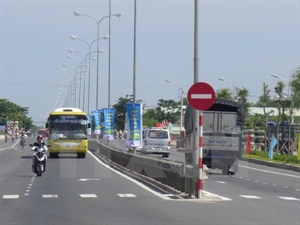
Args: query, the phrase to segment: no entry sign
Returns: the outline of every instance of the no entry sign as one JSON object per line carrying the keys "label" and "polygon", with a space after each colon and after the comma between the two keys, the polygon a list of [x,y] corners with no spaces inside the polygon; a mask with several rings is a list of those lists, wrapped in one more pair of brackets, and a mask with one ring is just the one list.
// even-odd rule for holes
{"label": "no entry sign", "polygon": [[190,105],[195,109],[203,111],[208,109],[214,104],[215,100],[215,92],[213,88],[208,84],[204,82],[200,82],[193,84],[189,89],[187,95],[188,100]]}

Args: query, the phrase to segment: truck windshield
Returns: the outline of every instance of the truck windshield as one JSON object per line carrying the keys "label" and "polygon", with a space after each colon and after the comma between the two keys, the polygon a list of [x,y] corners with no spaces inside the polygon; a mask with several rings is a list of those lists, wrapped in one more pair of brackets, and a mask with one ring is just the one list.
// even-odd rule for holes
{"label": "truck windshield", "polygon": [[79,139],[86,138],[87,130],[87,120],[85,116],[77,116],[71,115],[73,116],[50,116],[49,120],[50,128],[50,139],[61,139],[59,138],[68,139]]}

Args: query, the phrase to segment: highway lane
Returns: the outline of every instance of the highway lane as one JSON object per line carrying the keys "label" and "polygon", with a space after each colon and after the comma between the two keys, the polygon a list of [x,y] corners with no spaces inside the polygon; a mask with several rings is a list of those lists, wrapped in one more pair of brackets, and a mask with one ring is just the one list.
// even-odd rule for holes
{"label": "highway lane", "polygon": [[[221,201],[211,202],[192,200],[167,200],[158,195],[133,182],[125,176],[112,170],[89,154],[86,159],[78,159],[71,155],[62,156],[58,159],[49,159],[46,173],[41,177],[32,176],[31,168],[31,153],[28,145],[24,151],[17,146],[0,152],[0,191],[1,195],[0,204],[0,225],[13,224],[101,224],[123,225],[131,224],[135,225],[158,224],[243,224],[299,224],[299,203],[276,198],[271,200],[263,198],[259,201],[242,198],[232,198],[232,201]],[[205,183],[206,188],[213,189],[220,193],[228,194],[230,188],[225,186],[230,182],[221,184],[216,182],[220,179],[243,179],[216,175]],[[226,190],[220,192],[220,188]]]}
{"label": "highway lane", "polygon": [[[280,199],[288,201],[298,201],[300,198],[300,174],[296,172],[292,171],[255,164],[244,161],[239,161],[239,170],[235,176],[225,176],[220,174],[220,170],[210,170],[209,178],[204,185],[204,189],[219,195],[234,199],[238,199],[242,198],[249,199],[253,198],[260,199],[266,198],[267,199]],[[177,149],[172,148],[169,160],[182,161],[184,160],[184,153],[175,151]],[[117,140],[115,145],[121,147],[121,140]],[[150,156],[154,158],[158,156]]]}

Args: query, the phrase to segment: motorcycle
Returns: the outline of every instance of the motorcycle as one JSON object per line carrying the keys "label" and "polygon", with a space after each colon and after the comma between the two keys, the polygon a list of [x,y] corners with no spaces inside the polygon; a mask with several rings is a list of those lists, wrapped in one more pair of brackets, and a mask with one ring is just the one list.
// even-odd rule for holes
{"label": "motorcycle", "polygon": [[22,149],[24,149],[25,143],[25,139],[21,139],[20,144],[22,147]]}
{"label": "motorcycle", "polygon": [[42,173],[45,172],[45,169],[47,157],[46,152],[47,150],[45,146],[46,145],[34,146],[31,144],[29,145],[32,147],[32,151],[34,151],[36,152],[32,155],[34,156],[33,161],[34,159],[33,168],[34,172],[36,172],[37,176],[42,176]]}

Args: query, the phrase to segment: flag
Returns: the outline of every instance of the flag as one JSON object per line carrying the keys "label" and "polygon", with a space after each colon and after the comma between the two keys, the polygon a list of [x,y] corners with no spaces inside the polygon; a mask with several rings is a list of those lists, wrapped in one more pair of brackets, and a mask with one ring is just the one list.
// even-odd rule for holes
{"label": "flag", "polygon": [[298,134],[298,160],[300,160],[300,134]]}
{"label": "flag", "polygon": [[246,154],[250,154],[251,152],[251,142],[250,144],[251,141],[251,137],[249,132],[248,134],[246,146]]}
{"label": "flag", "polygon": [[270,143],[268,155],[269,159],[273,159],[273,148],[276,146],[277,142],[276,137],[275,139],[274,135],[272,135],[271,142]]}

